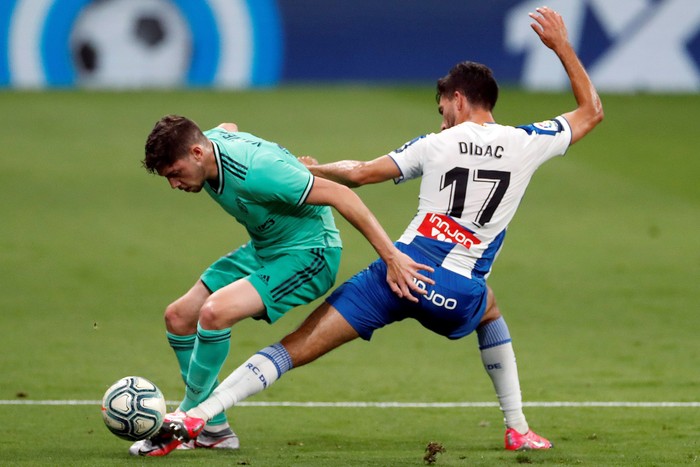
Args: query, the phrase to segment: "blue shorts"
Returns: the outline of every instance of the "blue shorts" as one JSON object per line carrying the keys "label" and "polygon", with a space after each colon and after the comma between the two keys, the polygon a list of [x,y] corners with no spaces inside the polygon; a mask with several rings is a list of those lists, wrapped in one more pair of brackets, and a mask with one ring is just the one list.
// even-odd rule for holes
{"label": "blue shorts", "polygon": [[375,330],[394,322],[409,318],[417,319],[427,329],[451,339],[458,339],[472,333],[479,324],[485,311],[487,299],[487,287],[484,279],[480,277],[468,278],[445,269],[438,265],[414,246],[396,242],[397,248],[410,256],[417,262],[434,267],[435,273],[421,272],[435,281],[435,285],[424,284],[427,294],[420,297],[418,303],[399,298],[389,287],[386,281],[386,264],[379,258],[366,269],[358,273],[335,290],[325,301],[332,304],[364,340],[369,340]]}

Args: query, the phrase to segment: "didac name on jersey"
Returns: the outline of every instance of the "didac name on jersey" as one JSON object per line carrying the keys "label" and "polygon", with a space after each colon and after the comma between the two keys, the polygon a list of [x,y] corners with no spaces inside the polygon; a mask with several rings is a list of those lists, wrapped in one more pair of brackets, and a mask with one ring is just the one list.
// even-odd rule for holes
{"label": "didac name on jersey", "polygon": [[497,146],[493,146],[489,145],[485,146],[481,146],[473,143],[474,142],[458,142],[460,154],[465,154],[470,156],[489,157],[493,157],[499,159],[503,156],[504,151],[504,147],[499,145]]}

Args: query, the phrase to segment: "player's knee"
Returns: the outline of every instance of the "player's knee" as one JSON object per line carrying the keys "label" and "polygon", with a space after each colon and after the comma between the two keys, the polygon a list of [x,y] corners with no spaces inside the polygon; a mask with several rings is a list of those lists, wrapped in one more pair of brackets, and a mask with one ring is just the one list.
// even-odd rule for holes
{"label": "player's knee", "polygon": [[496,320],[501,316],[499,308],[496,302],[495,295],[489,286],[488,291],[486,309],[482,318],[481,321],[482,324],[487,322]]}
{"label": "player's knee", "polygon": [[199,324],[205,329],[213,330],[216,329],[225,329],[229,327],[234,323],[229,318],[228,313],[215,302],[211,300],[207,300],[200,309],[199,314]]}
{"label": "player's knee", "polygon": [[178,302],[174,302],[166,307],[164,314],[164,319],[167,331],[179,335],[185,335],[194,334],[196,331],[196,325],[197,321],[196,316],[192,317]]}

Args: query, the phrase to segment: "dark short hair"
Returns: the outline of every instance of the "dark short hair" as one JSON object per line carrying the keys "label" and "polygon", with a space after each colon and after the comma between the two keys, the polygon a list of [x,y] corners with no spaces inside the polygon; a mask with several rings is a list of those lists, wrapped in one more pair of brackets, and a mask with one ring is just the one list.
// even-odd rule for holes
{"label": "dark short hair", "polygon": [[439,102],[441,95],[451,99],[454,92],[461,92],[472,105],[482,107],[489,111],[494,108],[498,97],[498,86],[490,68],[482,64],[470,61],[467,61],[456,64],[447,75],[437,81],[437,89],[436,100]]}
{"label": "dark short hair", "polygon": [[177,115],[166,115],[157,122],[148,137],[145,146],[145,157],[141,164],[150,173],[158,173],[161,169],[171,165],[179,159],[187,156],[191,145],[206,141],[206,138],[195,122],[185,117]]}

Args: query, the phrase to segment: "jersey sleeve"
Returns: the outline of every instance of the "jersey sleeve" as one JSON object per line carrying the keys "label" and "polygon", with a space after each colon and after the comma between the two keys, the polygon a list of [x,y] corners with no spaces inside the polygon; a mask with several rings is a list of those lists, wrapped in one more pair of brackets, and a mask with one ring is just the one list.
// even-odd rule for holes
{"label": "jersey sleeve", "polygon": [[563,116],[559,116],[553,119],[516,127],[517,129],[525,131],[528,136],[525,146],[535,161],[538,166],[553,157],[557,156],[564,155],[571,143],[572,134],[570,125]]}
{"label": "jersey sleeve", "polygon": [[250,177],[245,188],[248,196],[257,201],[266,202],[280,202],[293,205],[302,205],[306,200],[313,185],[314,177],[308,170],[303,167],[295,165],[273,154],[257,154],[254,169],[250,171]]}
{"label": "jersey sleeve", "polygon": [[428,139],[432,134],[430,135],[423,135],[415,138],[388,154],[394,161],[402,174],[397,178],[393,180],[396,184],[422,176],[423,170],[423,165],[429,144]]}

